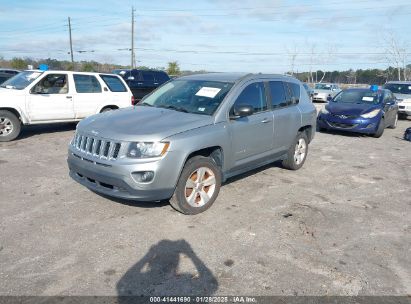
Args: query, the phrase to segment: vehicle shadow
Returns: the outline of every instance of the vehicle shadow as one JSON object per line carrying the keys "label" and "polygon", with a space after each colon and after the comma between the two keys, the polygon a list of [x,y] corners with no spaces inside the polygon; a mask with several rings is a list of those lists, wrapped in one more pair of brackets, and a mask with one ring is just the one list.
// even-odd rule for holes
{"label": "vehicle shadow", "polygon": [[50,133],[48,134],[61,132],[74,131],[76,128],[76,123],[57,123],[55,124],[49,124],[35,125],[23,126],[21,132],[21,134],[17,137],[17,141],[19,140],[28,138],[36,135]]}
{"label": "vehicle shadow", "polygon": [[226,180],[222,185],[223,186],[228,185],[230,184],[246,178],[260,173],[266,170],[274,167],[281,168],[283,169],[282,162],[283,161],[276,161],[274,162],[263,166],[246,172],[239,175],[237,175]]}
{"label": "vehicle shadow", "polygon": [[144,257],[131,267],[120,279],[116,285],[118,299],[118,303],[135,303],[139,296],[174,296],[213,295],[218,289],[219,283],[211,271],[199,258],[194,252],[189,243],[183,239],[174,241],[168,240],[162,240],[151,247]]}
{"label": "vehicle shadow", "polygon": [[333,130],[321,130],[318,128],[317,127],[317,132],[325,134],[341,136],[349,137],[353,138],[357,138],[372,137],[371,135],[359,133],[343,131]]}

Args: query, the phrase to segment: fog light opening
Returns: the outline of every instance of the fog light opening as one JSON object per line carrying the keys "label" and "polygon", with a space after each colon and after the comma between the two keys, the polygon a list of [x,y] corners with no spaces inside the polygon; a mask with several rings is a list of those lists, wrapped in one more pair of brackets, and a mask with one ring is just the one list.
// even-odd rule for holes
{"label": "fog light opening", "polygon": [[152,181],[154,177],[154,172],[152,171],[142,171],[138,172],[134,172],[132,173],[133,177],[136,181],[136,182],[143,183],[147,183]]}

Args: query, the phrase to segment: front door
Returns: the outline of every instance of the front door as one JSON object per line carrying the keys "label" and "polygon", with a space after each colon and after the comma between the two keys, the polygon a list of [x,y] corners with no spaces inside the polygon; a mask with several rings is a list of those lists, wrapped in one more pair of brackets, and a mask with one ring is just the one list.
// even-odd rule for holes
{"label": "front door", "polygon": [[29,116],[31,122],[42,121],[53,121],[74,119],[73,100],[72,96],[69,92],[69,88],[68,75],[66,74],[54,73],[56,74],[46,74],[30,91],[27,104]]}
{"label": "front door", "polygon": [[236,100],[233,107],[240,105],[251,105],[254,109],[254,114],[249,116],[231,120],[229,125],[232,141],[232,145],[234,160],[234,166],[236,169],[250,162],[261,158],[270,154],[273,146],[273,116],[267,105],[267,101],[264,84],[263,82],[255,82],[245,87]]}

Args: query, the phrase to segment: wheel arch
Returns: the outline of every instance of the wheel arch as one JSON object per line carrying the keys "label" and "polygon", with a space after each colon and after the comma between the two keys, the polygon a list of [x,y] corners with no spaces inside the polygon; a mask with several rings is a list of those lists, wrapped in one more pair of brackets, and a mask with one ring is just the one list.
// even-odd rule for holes
{"label": "wheel arch", "polygon": [[0,107],[0,110],[8,111],[12,113],[23,123],[27,123],[27,121],[26,119],[18,109],[10,107]]}
{"label": "wheel arch", "polygon": [[305,132],[307,136],[309,142],[311,142],[313,135],[313,126],[311,125],[306,125],[301,127],[300,127],[298,131],[301,132]]}
{"label": "wheel arch", "polygon": [[101,110],[97,113],[100,113],[104,110],[108,108],[115,110],[119,109],[119,106],[115,105],[116,104],[112,104],[110,105],[106,105],[100,109]]}

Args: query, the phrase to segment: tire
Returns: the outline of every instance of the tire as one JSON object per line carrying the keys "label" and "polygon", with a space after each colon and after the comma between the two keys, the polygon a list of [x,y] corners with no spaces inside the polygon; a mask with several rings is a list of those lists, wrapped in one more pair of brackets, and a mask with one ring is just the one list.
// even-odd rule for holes
{"label": "tire", "polygon": [[397,127],[398,119],[398,113],[396,113],[393,123],[388,127],[391,129],[395,129]]}
{"label": "tire", "polygon": [[297,170],[301,168],[305,162],[308,152],[308,141],[307,136],[305,132],[299,132],[296,137],[287,154],[287,158],[282,162],[283,167],[290,170]]}
{"label": "tire", "polygon": [[21,131],[21,122],[17,116],[11,112],[4,110],[0,110],[0,142],[4,142],[11,141],[17,138]]}
{"label": "tire", "polygon": [[403,120],[407,119],[407,114],[405,113],[398,113],[398,118],[401,119],[405,119]]}
{"label": "tire", "polygon": [[379,138],[383,135],[385,127],[385,122],[384,118],[381,118],[380,122],[378,126],[378,128],[376,132],[376,133],[373,134],[373,137],[378,138]]}
{"label": "tire", "polygon": [[[170,200],[171,206],[176,210],[187,215],[193,215],[203,212],[212,206],[218,195],[221,185],[221,170],[210,157],[196,156],[188,160],[185,165],[179,179],[173,196]],[[203,185],[204,181],[208,181],[212,185]]]}

